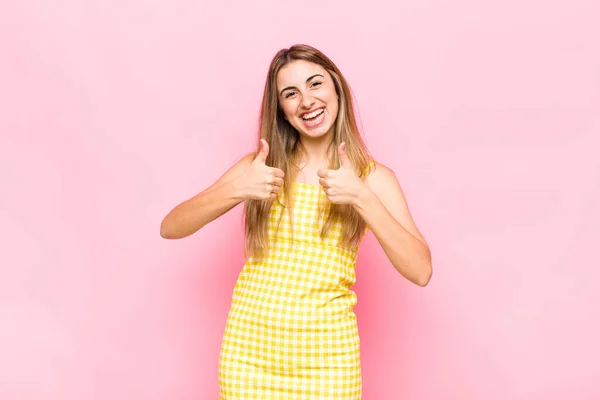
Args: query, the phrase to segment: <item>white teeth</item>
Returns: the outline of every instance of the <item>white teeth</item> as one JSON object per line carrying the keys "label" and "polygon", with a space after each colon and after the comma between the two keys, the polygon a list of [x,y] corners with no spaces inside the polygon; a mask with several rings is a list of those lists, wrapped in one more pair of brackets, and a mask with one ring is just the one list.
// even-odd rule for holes
{"label": "white teeth", "polygon": [[323,108],[316,110],[309,114],[305,114],[301,117],[304,119],[310,119],[315,117],[323,112],[325,110]]}
{"label": "white teeth", "polygon": [[303,120],[305,125],[309,127],[311,127],[319,125],[323,122],[324,118],[325,117],[323,112],[321,112],[321,114],[314,118],[313,119]]}

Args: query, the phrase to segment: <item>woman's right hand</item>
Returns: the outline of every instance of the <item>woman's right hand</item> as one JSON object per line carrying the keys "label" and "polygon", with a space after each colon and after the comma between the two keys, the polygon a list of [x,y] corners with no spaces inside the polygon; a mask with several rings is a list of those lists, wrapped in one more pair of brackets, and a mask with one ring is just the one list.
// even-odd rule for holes
{"label": "woman's right hand", "polygon": [[280,169],[267,166],[265,162],[269,152],[269,146],[265,139],[261,139],[261,149],[257,156],[252,162],[245,173],[237,178],[237,185],[244,198],[258,200],[272,200],[276,198],[281,191],[284,181],[284,172]]}

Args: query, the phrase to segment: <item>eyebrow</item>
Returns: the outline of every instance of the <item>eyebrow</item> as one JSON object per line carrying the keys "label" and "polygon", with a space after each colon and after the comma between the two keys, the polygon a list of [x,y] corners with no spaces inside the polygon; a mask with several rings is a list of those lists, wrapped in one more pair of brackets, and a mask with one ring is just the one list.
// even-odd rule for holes
{"label": "eyebrow", "polygon": [[[307,84],[310,81],[314,78],[318,76],[321,76],[319,77],[324,78],[324,76],[320,74],[317,74],[310,76],[306,81]],[[281,90],[280,94],[284,94],[282,93],[287,90],[293,89],[296,87],[290,86],[287,87]]]}

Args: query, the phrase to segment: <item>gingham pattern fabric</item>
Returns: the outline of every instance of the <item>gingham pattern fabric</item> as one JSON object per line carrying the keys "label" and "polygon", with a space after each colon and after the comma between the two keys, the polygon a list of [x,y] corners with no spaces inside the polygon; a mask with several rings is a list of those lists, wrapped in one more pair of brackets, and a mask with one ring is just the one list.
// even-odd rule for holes
{"label": "gingham pattern fabric", "polygon": [[293,234],[288,211],[282,213],[283,207],[276,201],[271,208],[268,221],[269,253],[262,259],[249,258],[239,276],[233,292],[232,303],[222,341],[219,368],[220,399],[343,400],[361,399],[361,373],[358,329],[353,308],[357,301],[355,293],[349,288],[355,283],[355,265],[357,248],[347,248],[337,245],[341,234],[341,224],[335,224],[324,239],[318,234],[328,214],[326,198],[322,188],[317,185],[294,183]]}

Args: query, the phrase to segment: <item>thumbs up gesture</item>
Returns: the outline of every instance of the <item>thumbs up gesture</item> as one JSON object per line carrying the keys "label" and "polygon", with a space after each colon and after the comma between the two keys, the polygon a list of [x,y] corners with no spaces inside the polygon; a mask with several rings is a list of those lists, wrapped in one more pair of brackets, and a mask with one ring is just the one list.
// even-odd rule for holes
{"label": "thumbs up gesture", "polygon": [[283,184],[284,173],[281,169],[269,167],[265,164],[269,151],[269,146],[265,139],[261,139],[261,149],[256,157],[252,162],[246,172],[241,178],[242,191],[246,199],[265,200],[271,200],[276,198],[280,192]]}
{"label": "thumbs up gesture", "polygon": [[354,204],[357,198],[366,187],[365,183],[358,177],[354,168],[346,153],[346,148],[345,143],[341,143],[338,149],[338,153],[340,162],[340,168],[336,170],[320,169],[317,173],[320,178],[319,182],[328,198],[333,204]]}

